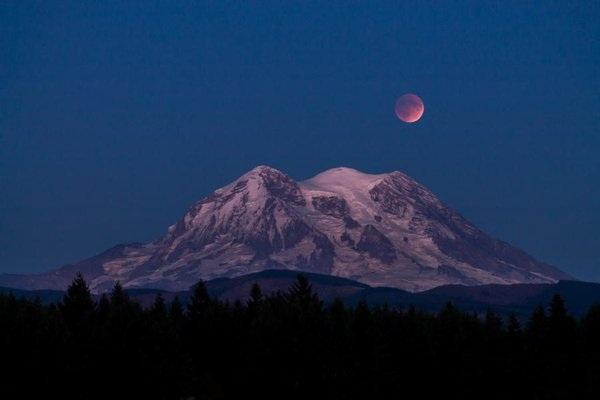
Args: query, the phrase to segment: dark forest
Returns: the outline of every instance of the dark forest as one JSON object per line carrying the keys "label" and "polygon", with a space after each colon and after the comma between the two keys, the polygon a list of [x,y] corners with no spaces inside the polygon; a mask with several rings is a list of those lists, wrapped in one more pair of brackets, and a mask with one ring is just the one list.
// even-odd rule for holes
{"label": "dark forest", "polygon": [[47,398],[58,396],[71,399],[124,398],[187,399],[294,398],[364,399],[442,396],[446,398],[524,398],[533,399],[600,398],[600,306],[593,306],[581,320],[570,316],[562,298],[556,294],[550,305],[540,305],[527,320],[521,321],[514,315],[504,319],[492,310],[480,316],[463,312],[450,303],[434,315],[411,308],[370,307],[365,302],[348,308],[340,300],[325,305],[313,291],[308,280],[300,275],[288,292],[263,297],[259,285],[253,286],[248,302],[225,303],[210,298],[203,282],[197,283],[187,306],[176,299],[168,305],[159,294],[151,307],[145,308],[132,300],[118,283],[111,292],[95,301],[81,275],[75,279],[59,304],[42,305],[39,301],[19,299],[12,295],[0,295],[0,340],[3,369],[1,390],[4,394],[19,393],[20,398]]}

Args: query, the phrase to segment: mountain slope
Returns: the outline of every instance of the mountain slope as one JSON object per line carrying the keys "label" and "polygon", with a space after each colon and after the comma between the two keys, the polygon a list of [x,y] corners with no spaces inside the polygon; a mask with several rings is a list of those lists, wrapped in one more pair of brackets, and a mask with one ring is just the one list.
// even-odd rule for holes
{"label": "mountain slope", "polygon": [[22,288],[63,289],[76,271],[81,270],[96,291],[106,290],[118,279],[127,287],[153,287],[172,290],[184,290],[200,279],[239,276],[268,269],[291,269],[349,278],[374,286],[389,286],[411,291],[420,291],[447,284],[476,285],[481,284],[548,283],[571,277],[555,268],[537,261],[522,251],[488,236],[441,202],[432,192],[400,172],[376,175],[365,174],[349,168],[334,168],[303,182],[296,182],[282,172],[266,166],[259,166],[198,202],[161,238],[148,244],[120,245],[88,260],[41,275],[0,275],[0,285]]}

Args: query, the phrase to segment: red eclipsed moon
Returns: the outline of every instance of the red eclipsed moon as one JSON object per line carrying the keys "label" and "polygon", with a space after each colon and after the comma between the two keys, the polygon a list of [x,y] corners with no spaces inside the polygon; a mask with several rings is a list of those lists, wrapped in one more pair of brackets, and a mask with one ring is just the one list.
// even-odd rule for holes
{"label": "red eclipsed moon", "polygon": [[417,96],[413,94],[405,94],[399,97],[395,105],[395,112],[398,118],[403,121],[409,123],[413,123],[419,120],[422,116],[424,112],[424,105],[422,100]]}

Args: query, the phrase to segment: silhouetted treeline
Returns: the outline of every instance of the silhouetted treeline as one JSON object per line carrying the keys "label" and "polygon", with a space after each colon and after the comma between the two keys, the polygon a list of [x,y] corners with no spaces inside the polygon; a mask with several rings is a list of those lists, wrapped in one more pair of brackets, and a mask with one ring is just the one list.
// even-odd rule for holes
{"label": "silhouetted treeline", "polygon": [[505,320],[490,310],[484,318],[462,312],[449,304],[435,316],[412,309],[371,308],[363,302],[350,309],[338,300],[325,307],[302,275],[289,291],[265,297],[255,284],[248,302],[230,304],[211,299],[203,283],[197,284],[185,308],[177,299],[167,305],[159,294],[152,307],[145,309],[130,299],[118,283],[111,293],[94,302],[85,281],[79,275],[69,288],[61,304],[44,306],[37,302],[0,294],[0,355],[4,372],[0,376],[0,392],[9,398],[52,398],[77,399],[100,398],[170,399],[315,398],[344,399],[374,399],[442,396],[446,398],[525,398],[529,399],[600,398],[600,306],[593,306],[584,318],[577,320],[569,315],[561,298],[556,295],[547,309],[539,307],[524,324],[513,316]]}

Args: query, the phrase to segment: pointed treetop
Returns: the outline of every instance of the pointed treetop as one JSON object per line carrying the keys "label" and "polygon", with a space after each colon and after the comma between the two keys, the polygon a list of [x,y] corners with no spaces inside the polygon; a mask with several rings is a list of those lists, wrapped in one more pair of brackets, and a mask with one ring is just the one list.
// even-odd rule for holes
{"label": "pointed treetop", "polygon": [[263,298],[263,294],[259,284],[255,282],[251,287],[249,304],[257,304],[261,302]]}
{"label": "pointed treetop", "polygon": [[90,290],[81,273],[78,273],[64,295],[63,301],[60,308],[68,324],[78,324],[91,316],[95,309],[95,304],[92,298]]}
{"label": "pointed treetop", "polygon": [[205,283],[201,279],[197,284],[192,287],[192,293],[188,305],[188,312],[191,317],[193,317],[204,313],[211,304],[211,300]]}
{"label": "pointed treetop", "polygon": [[118,281],[117,281],[114,286],[111,293],[110,298],[111,304],[114,305],[122,305],[126,304],[129,300],[129,298],[127,294],[124,290],[120,282]]}

